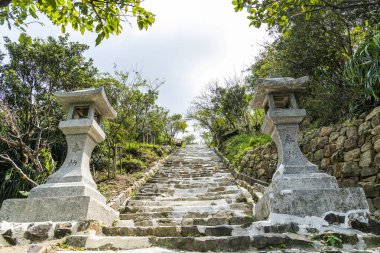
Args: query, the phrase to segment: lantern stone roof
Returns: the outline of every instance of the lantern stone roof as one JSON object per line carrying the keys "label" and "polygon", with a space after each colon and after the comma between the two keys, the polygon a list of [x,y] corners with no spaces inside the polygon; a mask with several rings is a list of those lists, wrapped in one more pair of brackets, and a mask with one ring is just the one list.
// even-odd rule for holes
{"label": "lantern stone roof", "polygon": [[306,85],[310,82],[310,78],[307,76],[302,77],[297,79],[289,77],[278,78],[274,78],[258,79],[256,89],[255,95],[251,103],[251,108],[264,108],[266,104],[267,100],[267,94],[272,93],[296,93],[301,92],[305,90],[307,86]]}
{"label": "lantern stone roof", "polygon": [[65,110],[68,110],[69,106],[74,104],[82,105],[88,103],[95,103],[95,107],[101,116],[106,119],[111,119],[116,117],[117,113],[112,107],[107,98],[103,87],[98,88],[92,88],[80,90],[65,92],[67,91],[59,91],[54,93],[54,95],[60,102],[63,106]]}

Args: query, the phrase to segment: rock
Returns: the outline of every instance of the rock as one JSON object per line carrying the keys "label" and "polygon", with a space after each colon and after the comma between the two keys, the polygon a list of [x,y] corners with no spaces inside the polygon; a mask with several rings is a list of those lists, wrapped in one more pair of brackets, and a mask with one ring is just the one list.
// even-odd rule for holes
{"label": "rock", "polygon": [[336,151],[333,155],[332,153],[331,159],[331,163],[334,164],[338,162],[340,162],[344,161],[344,157],[343,152],[342,150],[340,150]]}
{"label": "rock", "polygon": [[372,176],[377,174],[378,170],[378,168],[376,167],[365,167],[363,168],[362,168],[361,172],[361,176],[363,177],[367,177]]}
{"label": "rock", "polygon": [[342,169],[342,175],[345,177],[350,177],[359,175],[359,166],[357,162],[347,162],[343,164]]}
{"label": "rock", "polygon": [[371,132],[372,135],[380,135],[380,125],[379,125],[375,127],[374,127]]}
{"label": "rock", "polygon": [[379,196],[379,192],[376,184],[369,182],[360,182],[360,184],[362,187],[365,193],[366,197],[377,197]]}
{"label": "rock", "polygon": [[332,213],[328,213],[324,218],[324,220],[328,222],[330,224],[343,224],[345,221],[345,216],[340,215],[338,214]]}
{"label": "rock", "polygon": [[304,156],[310,161],[314,161],[313,153],[311,152],[308,153]]}
{"label": "rock", "polygon": [[102,228],[101,224],[97,221],[93,220],[87,220],[85,221],[80,221],[78,225],[77,232],[89,232],[87,231],[92,230],[96,232],[96,234],[101,234],[102,232]]}
{"label": "rock", "polygon": [[339,185],[341,185],[339,186],[343,188],[350,187],[354,187],[356,186],[356,182],[358,181],[356,177],[350,177],[352,178],[344,179],[342,180]]}
{"label": "rock", "polygon": [[376,235],[380,235],[380,222],[378,222],[372,219],[370,219],[369,218],[368,223],[360,221],[361,220],[352,220],[350,224],[352,228],[367,233],[371,233]]}
{"label": "rock", "polygon": [[380,153],[377,153],[375,157],[374,158],[374,165],[378,167],[380,167]]}
{"label": "rock", "polygon": [[352,149],[357,147],[357,145],[358,137],[356,136],[352,136],[354,137],[349,137],[348,139],[344,141],[343,148],[344,146],[344,151],[347,151],[352,150]]}
{"label": "rock", "polygon": [[365,152],[371,150],[372,148],[372,143],[368,142],[364,143],[361,147],[361,152]]}
{"label": "rock", "polygon": [[336,150],[336,145],[334,144],[329,144],[331,145],[326,145],[324,148],[324,157],[331,157],[332,155]]}
{"label": "rock", "polygon": [[321,130],[320,134],[322,137],[327,136],[329,136],[333,130],[333,128],[331,127],[322,127]]}
{"label": "rock", "polygon": [[317,148],[319,149],[323,149],[325,146],[326,145],[328,144],[329,140],[327,136],[322,137],[318,138],[317,139]]}
{"label": "rock", "polygon": [[257,171],[257,176],[260,177],[264,176],[266,172],[265,169],[260,169],[258,170]]}
{"label": "rock", "polygon": [[340,133],[338,132],[333,132],[330,134],[329,141],[330,143],[336,140],[337,140],[340,135]]}
{"label": "rock", "polygon": [[12,246],[16,245],[17,244],[17,240],[14,236],[13,238],[13,233],[11,229],[9,229],[5,231],[2,235],[2,236],[7,243]]}
{"label": "rock", "polygon": [[365,120],[367,121],[370,121],[376,114],[380,113],[380,106],[375,108],[366,116]]}
{"label": "rock", "polygon": [[344,143],[347,138],[344,136],[339,136],[336,142],[336,146],[337,150],[341,149],[344,145]]}
{"label": "rock", "polygon": [[376,140],[374,144],[374,149],[378,154],[380,151],[380,138]]}
{"label": "rock", "polygon": [[42,224],[37,224],[32,226],[25,232],[24,237],[29,240],[33,242],[41,242],[49,238],[49,232],[52,227],[52,224],[48,223],[49,224],[44,223]]}
{"label": "rock", "polygon": [[340,178],[341,176],[341,174],[343,163],[337,163],[333,165],[333,176],[337,178]]}
{"label": "rock", "polygon": [[57,224],[54,231],[54,236],[55,238],[60,239],[66,236],[71,234],[72,232],[72,227],[71,223],[65,223],[63,224]]}
{"label": "rock", "polygon": [[369,122],[365,122],[361,124],[358,129],[358,133],[359,135],[363,135],[367,133],[371,128],[371,123]]}
{"label": "rock", "polygon": [[371,166],[373,160],[374,154],[375,153],[371,150],[369,150],[361,154],[360,160],[359,162],[359,166],[362,167],[366,167]]}
{"label": "rock", "polygon": [[346,136],[349,138],[353,137],[357,137],[358,133],[357,127],[353,126],[351,127],[349,127],[346,132]]}
{"label": "rock", "polygon": [[376,127],[376,126],[380,125],[380,115],[379,113],[377,114],[372,118],[371,123],[372,127]]}
{"label": "rock", "polygon": [[317,138],[315,138],[311,140],[310,143],[310,147],[312,152],[316,151],[317,149]]}
{"label": "rock", "polygon": [[312,244],[309,240],[304,237],[294,234],[265,234],[263,235],[257,235],[253,236],[251,240],[254,247],[258,249],[270,248],[282,245],[284,244],[289,246],[290,247],[303,247],[310,248]]}
{"label": "rock", "polygon": [[355,161],[359,159],[361,152],[359,148],[356,148],[356,149],[349,151],[344,154],[344,161],[348,162],[349,161]]}
{"label": "rock", "polygon": [[31,245],[28,249],[26,253],[45,253],[47,252],[47,248],[45,246],[41,245]]}
{"label": "rock", "polygon": [[321,169],[323,169],[323,170],[327,168],[330,164],[330,158],[323,158],[321,161]]}
{"label": "rock", "polygon": [[362,178],[362,181],[365,182],[370,182],[375,183],[376,181],[376,176],[371,176],[373,177]]}
{"label": "rock", "polygon": [[317,150],[314,154],[313,157],[313,161],[318,161],[322,160],[323,156],[323,149],[319,149],[321,150]]}
{"label": "rock", "polygon": [[373,204],[376,209],[379,210],[380,210],[380,197],[375,197],[377,198],[372,199]]}
{"label": "rock", "polygon": [[380,246],[380,237],[379,235],[375,235],[367,234],[368,235],[363,235],[362,238],[368,249],[377,248],[379,248]]}

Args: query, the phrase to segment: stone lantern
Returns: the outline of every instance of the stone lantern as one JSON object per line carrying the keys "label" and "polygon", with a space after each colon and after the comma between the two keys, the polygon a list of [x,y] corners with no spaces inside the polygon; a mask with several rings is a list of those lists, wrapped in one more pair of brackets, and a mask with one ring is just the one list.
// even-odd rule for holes
{"label": "stone lantern", "polygon": [[298,79],[288,78],[279,78],[259,79],[255,96],[251,103],[253,108],[265,108],[265,120],[261,131],[270,135],[276,144],[278,153],[278,160],[277,169],[272,178],[272,182],[256,205],[255,210],[256,219],[261,220],[267,219],[272,220],[297,220],[301,218],[314,217],[322,222],[326,215],[332,212],[346,217],[355,213],[365,217],[369,211],[364,192],[362,188],[339,188],[335,177],[319,171],[318,166],[308,161],[301,151],[297,142],[297,134],[300,123],[306,115],[306,110],[298,108],[297,98],[304,89],[309,81],[309,77],[303,77]]}
{"label": "stone lantern", "polygon": [[89,165],[92,151],[97,144],[105,139],[105,134],[100,125],[102,119],[111,119],[116,117],[116,113],[109,103],[107,99],[103,88],[90,89],[68,92],[59,91],[54,94],[68,112],[66,120],[59,123],[59,129],[65,134],[68,148],[67,156],[63,164],[60,169],[50,176],[45,184],[37,186],[31,190],[27,199],[11,199],[4,201],[0,214],[1,220],[17,222],[58,221],[85,220],[93,219],[101,221],[109,226],[113,221],[118,218],[118,212],[107,206],[105,197],[97,190],[97,186],[92,177]]}

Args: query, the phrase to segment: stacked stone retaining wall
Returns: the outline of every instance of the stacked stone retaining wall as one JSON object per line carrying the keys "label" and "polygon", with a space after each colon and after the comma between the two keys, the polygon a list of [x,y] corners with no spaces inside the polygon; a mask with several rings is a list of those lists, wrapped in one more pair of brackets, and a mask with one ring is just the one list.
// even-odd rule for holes
{"label": "stacked stone retaining wall", "polygon": [[[298,138],[299,143],[302,151],[308,159],[319,166],[321,170],[337,178],[340,187],[352,187],[359,186],[364,189],[371,213],[380,209],[380,107],[376,107],[373,111],[366,115],[362,115],[359,119],[348,120],[342,124],[325,127],[318,129],[300,131]],[[240,166],[243,173],[263,181],[270,182],[277,165],[277,153],[275,144],[273,142],[258,147],[252,150],[247,151],[243,158]]]}

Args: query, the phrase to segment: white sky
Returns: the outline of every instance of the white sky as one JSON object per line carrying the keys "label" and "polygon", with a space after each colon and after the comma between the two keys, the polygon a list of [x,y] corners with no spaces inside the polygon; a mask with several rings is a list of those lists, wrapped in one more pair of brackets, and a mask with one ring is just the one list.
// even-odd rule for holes
{"label": "white sky", "polygon": [[[249,22],[246,18],[247,14],[243,12],[235,13],[230,0],[146,0],[144,7],[156,15],[156,22],[146,31],[139,31],[133,20],[133,28],[126,24],[123,34],[111,37],[95,47],[95,41],[96,35],[86,32],[84,36],[67,28],[66,30],[70,33],[70,40],[87,44],[91,46],[85,55],[94,59],[94,64],[103,72],[112,72],[115,63],[120,70],[128,71],[133,69],[142,70],[142,76],[152,81],[157,78],[165,80],[165,84],[161,86],[158,103],[166,108],[170,109],[171,113],[185,113],[191,101],[200,91],[207,82],[219,78],[230,77],[239,73],[253,62],[254,58],[258,53],[264,41],[268,40],[268,36],[264,29],[258,29],[248,26]],[[43,28],[37,24],[31,25],[28,31],[29,36],[43,38],[60,35],[60,29],[49,24],[45,19],[40,19],[46,24]],[[0,28],[1,35],[9,36],[13,40],[17,40],[19,33],[13,28],[10,32],[5,25]]]}

